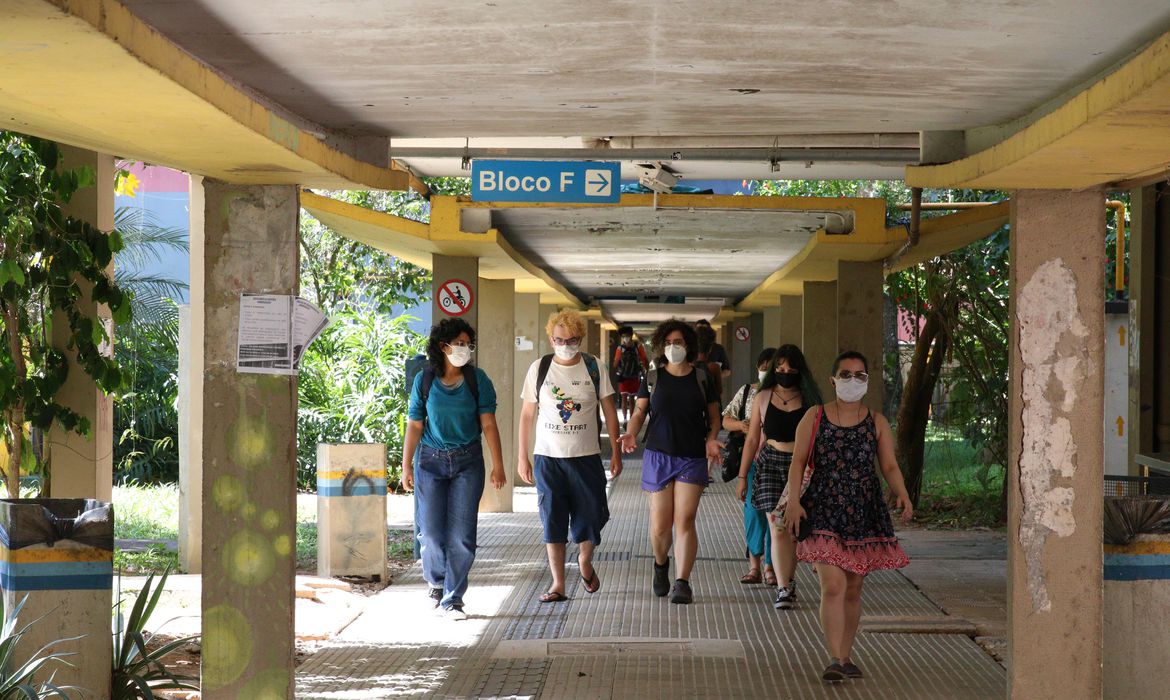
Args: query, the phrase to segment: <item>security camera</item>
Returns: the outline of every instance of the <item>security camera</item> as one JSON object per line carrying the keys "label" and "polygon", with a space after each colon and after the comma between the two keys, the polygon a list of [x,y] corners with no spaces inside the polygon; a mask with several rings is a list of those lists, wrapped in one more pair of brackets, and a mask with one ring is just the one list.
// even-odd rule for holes
{"label": "security camera", "polygon": [[678,177],[666,169],[660,164],[649,166],[641,166],[641,171],[639,177],[639,183],[643,186],[652,191],[661,194],[668,194],[672,192],[675,185],[678,181]]}

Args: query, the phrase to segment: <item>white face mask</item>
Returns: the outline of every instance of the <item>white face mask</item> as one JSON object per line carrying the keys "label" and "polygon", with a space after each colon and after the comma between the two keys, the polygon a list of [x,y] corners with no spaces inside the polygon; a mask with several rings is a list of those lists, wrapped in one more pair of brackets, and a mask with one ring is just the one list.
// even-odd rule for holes
{"label": "white face mask", "polygon": [[450,346],[451,352],[446,356],[453,367],[461,367],[467,364],[471,358],[471,349],[465,346]]}
{"label": "white face mask", "polygon": [[861,400],[867,392],[868,382],[860,380],[856,378],[844,379],[838,378],[834,380],[836,394],[839,400],[846,402],[855,402]]}
{"label": "white face mask", "polygon": [[685,346],[673,345],[665,347],[664,354],[667,360],[671,364],[679,364],[685,361],[687,353]]}
{"label": "white face mask", "polygon": [[576,357],[580,351],[579,346],[562,345],[562,346],[554,346],[554,354],[560,359],[568,361]]}
{"label": "white face mask", "polygon": [[767,370],[759,370],[758,373],[758,381],[762,382],[767,374]]}

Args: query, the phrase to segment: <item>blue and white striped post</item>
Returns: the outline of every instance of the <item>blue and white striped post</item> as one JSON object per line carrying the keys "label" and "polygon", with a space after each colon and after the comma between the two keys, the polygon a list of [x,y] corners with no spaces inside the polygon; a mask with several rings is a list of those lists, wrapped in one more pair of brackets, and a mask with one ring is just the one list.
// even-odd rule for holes
{"label": "blue and white striped post", "polygon": [[74,637],[82,637],[56,649],[78,654],[71,659],[73,666],[57,665],[47,668],[40,681],[55,671],[54,684],[77,686],[76,698],[106,698],[110,697],[112,653],[111,626],[113,558],[113,510],[111,504],[89,499],[0,499],[0,585],[6,614],[11,614],[23,600],[20,625],[37,620],[24,634],[17,652],[27,658],[49,642]]}
{"label": "blue and white striped post", "polygon": [[317,497],[318,511],[318,575],[326,577],[339,576],[362,576],[380,580],[385,575],[387,562],[386,500],[387,496],[386,447],[382,444],[349,444],[337,445],[319,444],[318,449]]}

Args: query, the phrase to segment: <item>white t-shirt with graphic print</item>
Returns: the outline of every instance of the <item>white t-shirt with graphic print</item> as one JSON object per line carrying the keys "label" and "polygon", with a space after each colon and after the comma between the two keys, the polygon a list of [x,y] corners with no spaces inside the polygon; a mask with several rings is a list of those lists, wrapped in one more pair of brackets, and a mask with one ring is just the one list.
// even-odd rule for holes
{"label": "white t-shirt with graphic print", "polygon": [[[523,386],[521,397],[523,401],[538,403],[534,453],[548,457],[565,458],[600,454],[599,431],[597,416],[598,396],[583,358],[576,365],[564,366],[552,361],[537,399],[536,382],[539,371],[540,360],[535,361],[529,368]],[[598,367],[600,375],[600,399],[615,394],[606,366],[599,360]]]}

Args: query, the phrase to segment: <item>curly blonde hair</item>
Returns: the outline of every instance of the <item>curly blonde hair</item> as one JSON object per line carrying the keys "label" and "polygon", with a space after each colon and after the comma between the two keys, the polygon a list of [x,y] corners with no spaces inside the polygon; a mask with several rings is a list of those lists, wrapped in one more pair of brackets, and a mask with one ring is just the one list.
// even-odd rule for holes
{"label": "curly blonde hair", "polygon": [[580,314],[575,311],[566,309],[555,312],[551,314],[546,325],[546,333],[551,339],[556,326],[561,325],[565,327],[572,336],[580,337],[583,343],[587,333],[587,325],[584,318]]}

